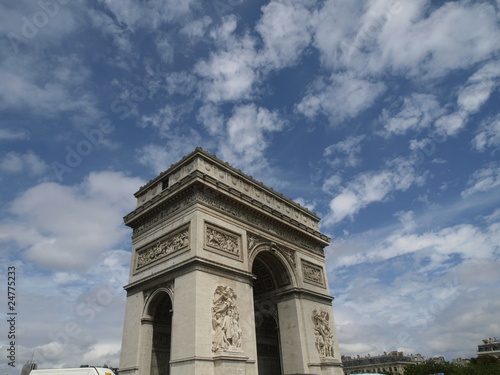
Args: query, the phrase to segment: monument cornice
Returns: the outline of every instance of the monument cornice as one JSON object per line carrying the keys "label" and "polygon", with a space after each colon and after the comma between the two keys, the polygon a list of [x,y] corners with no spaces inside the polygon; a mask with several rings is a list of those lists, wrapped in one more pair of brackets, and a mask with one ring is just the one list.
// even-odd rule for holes
{"label": "monument cornice", "polygon": [[182,275],[196,270],[231,278],[246,282],[251,283],[255,276],[252,273],[214,261],[199,257],[192,257],[180,263],[177,263],[171,267],[160,270],[162,271],[157,272],[124,286],[124,289],[128,292],[132,292],[137,289],[143,290],[155,286],[160,282],[163,283],[167,280],[174,279]]}
{"label": "monument cornice", "polygon": [[[181,187],[187,178],[194,175],[199,177],[208,184],[214,186],[230,195],[262,210],[269,214],[311,233],[319,232],[318,224],[320,219],[315,213],[311,211],[260,182],[245,174],[240,170],[235,168],[199,147],[193,152],[188,155],[142,187],[135,194],[138,202],[137,209],[125,217],[125,220],[147,210],[165,197]],[[321,235],[325,240],[330,241],[327,236]]]}
{"label": "monument cornice", "polygon": [[[233,209],[229,209],[229,205],[242,211],[247,211],[255,217],[262,217],[273,222],[275,226],[286,228],[314,241],[322,248],[329,244],[330,238],[286,215],[256,200],[244,193],[197,170],[193,170],[190,174],[186,175],[173,186],[164,190],[143,205],[124,217],[125,224],[133,228],[135,236],[155,226],[165,218],[183,210],[195,203],[202,203],[217,209],[241,218],[242,214],[237,212]],[[194,192],[200,192],[204,195],[195,196]],[[247,220],[253,219],[248,215]],[[254,224],[259,221],[253,220]]]}
{"label": "monument cornice", "polygon": [[300,288],[295,288],[287,289],[284,291],[276,294],[279,299],[285,300],[295,298],[312,300],[313,301],[322,303],[329,304],[334,300],[333,296],[321,293],[316,292],[308,289]]}

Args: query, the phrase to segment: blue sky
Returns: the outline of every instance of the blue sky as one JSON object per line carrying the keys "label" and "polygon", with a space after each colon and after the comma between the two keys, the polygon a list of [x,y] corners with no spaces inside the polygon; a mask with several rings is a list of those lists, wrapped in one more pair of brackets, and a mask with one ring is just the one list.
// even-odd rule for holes
{"label": "blue sky", "polygon": [[[381,0],[267,1],[239,0],[196,1],[149,0],[23,1],[0,4],[0,197],[0,249],[2,289],[6,287],[6,266],[16,266],[18,311],[17,365],[23,365],[33,354],[40,366],[77,366],[84,363],[118,365],[129,263],[131,231],[122,224],[122,217],[134,208],[133,193],[147,181],[199,146],[319,214],[322,231],[333,239],[325,252],[341,354],[352,355],[397,350],[430,356],[471,357],[483,338],[500,336],[498,313],[500,222],[499,1],[410,1]],[[0,312],[6,320],[6,303]]]}

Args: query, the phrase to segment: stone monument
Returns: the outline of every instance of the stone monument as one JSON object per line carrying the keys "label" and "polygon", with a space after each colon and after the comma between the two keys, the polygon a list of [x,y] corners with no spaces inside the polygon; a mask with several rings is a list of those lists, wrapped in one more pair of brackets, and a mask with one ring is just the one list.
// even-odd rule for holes
{"label": "stone monument", "polygon": [[123,219],[133,230],[133,246],[129,285],[125,286],[127,297],[119,375],[184,375],[188,374],[215,375],[343,374],[325,268],[324,249],[329,243],[329,238],[318,231],[319,218],[313,213],[198,147],[196,150],[139,189],[136,194],[137,208]]}

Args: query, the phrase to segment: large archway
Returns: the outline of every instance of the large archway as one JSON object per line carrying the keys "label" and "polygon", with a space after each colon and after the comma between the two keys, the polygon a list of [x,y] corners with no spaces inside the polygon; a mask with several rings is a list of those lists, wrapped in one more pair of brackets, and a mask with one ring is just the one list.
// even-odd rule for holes
{"label": "large archway", "polygon": [[282,362],[280,339],[277,292],[282,288],[290,284],[290,277],[288,272],[279,258],[270,251],[266,250],[258,253],[253,262],[252,267],[252,272],[255,277],[253,284],[253,292],[255,316],[255,324],[257,349],[258,375],[273,375],[282,374],[283,365]]}
{"label": "large archway", "polygon": [[151,375],[169,375],[170,371],[170,365],[169,367],[171,348],[172,314],[172,301],[170,297],[167,293],[163,292],[158,294],[150,307],[150,314],[153,320],[152,337],[151,370]]}

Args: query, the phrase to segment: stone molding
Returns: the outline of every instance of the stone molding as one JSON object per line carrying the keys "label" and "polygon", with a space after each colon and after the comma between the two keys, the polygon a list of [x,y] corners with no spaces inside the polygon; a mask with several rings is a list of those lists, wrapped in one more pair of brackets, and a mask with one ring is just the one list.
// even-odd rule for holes
{"label": "stone molding", "polygon": [[174,279],[158,284],[153,287],[143,291],[144,295],[144,300],[146,304],[146,305],[150,303],[153,295],[160,291],[163,291],[167,293],[173,302],[174,292],[175,292]]}
{"label": "stone molding", "polygon": [[324,278],[323,271],[322,267],[309,262],[301,258],[302,270],[303,278],[304,282],[325,288],[326,288]]}
{"label": "stone molding", "polygon": [[133,236],[136,237],[144,232],[157,226],[176,213],[180,212],[186,208],[194,203],[195,199],[195,195],[191,195],[179,200],[174,204],[170,204],[165,208],[154,214],[143,221],[137,226],[133,228]]}
{"label": "stone molding", "polygon": [[135,251],[135,273],[142,271],[142,270],[181,252],[189,250],[190,246],[190,225],[188,224],[172,231],[151,243]]}
{"label": "stone molding", "polygon": [[249,176],[213,155],[200,148],[196,148],[192,153],[188,155],[155,178],[151,180],[134,194],[138,200],[138,207],[141,207],[160,194],[165,190],[169,190],[174,186],[193,173],[197,171],[205,175],[210,177],[219,183],[227,185],[229,189],[233,189],[241,194],[245,194],[253,201],[258,204],[267,206],[272,210],[279,212],[304,225],[314,231],[318,231],[318,226],[319,218],[315,213],[300,205]]}
{"label": "stone molding", "polygon": [[205,221],[204,234],[204,247],[206,250],[213,251],[222,255],[234,258],[243,261],[243,255],[241,243],[241,235],[232,232]]}
{"label": "stone molding", "polygon": [[182,275],[195,271],[200,271],[242,282],[249,284],[252,284],[253,274],[249,272],[217,262],[203,258],[197,257],[193,257],[177,264],[167,269],[162,270],[154,274],[142,278],[123,287],[130,294],[134,293],[137,290],[141,290],[155,288],[163,282],[165,278],[174,279]]}
{"label": "stone molding", "polygon": [[247,232],[247,249],[249,258],[251,258],[257,247],[261,246],[265,246],[269,247],[269,249],[277,251],[283,255],[289,262],[291,266],[295,269],[296,267],[296,260],[295,251],[289,248],[282,245],[279,245],[274,242],[267,239],[261,236],[254,234],[250,232]]}
{"label": "stone molding", "polygon": [[247,223],[252,226],[264,231],[271,233],[287,242],[291,242],[305,249],[313,252],[323,257],[323,246],[313,239],[305,234],[297,233],[297,229],[276,223],[276,219],[255,213],[255,211],[241,208],[234,204],[234,202],[216,191],[206,186],[201,185],[190,190],[190,192],[185,194],[174,203],[170,201],[168,207],[162,209],[157,207],[157,212],[133,226],[133,236],[134,238],[156,227],[169,218],[181,211],[197,203],[203,204],[211,208],[219,211],[225,215],[229,215],[236,219]]}
{"label": "stone molding", "polygon": [[280,301],[285,301],[293,299],[306,299],[318,303],[330,305],[334,298],[330,295],[315,292],[308,289],[300,288],[291,288],[276,294],[276,299]]}

